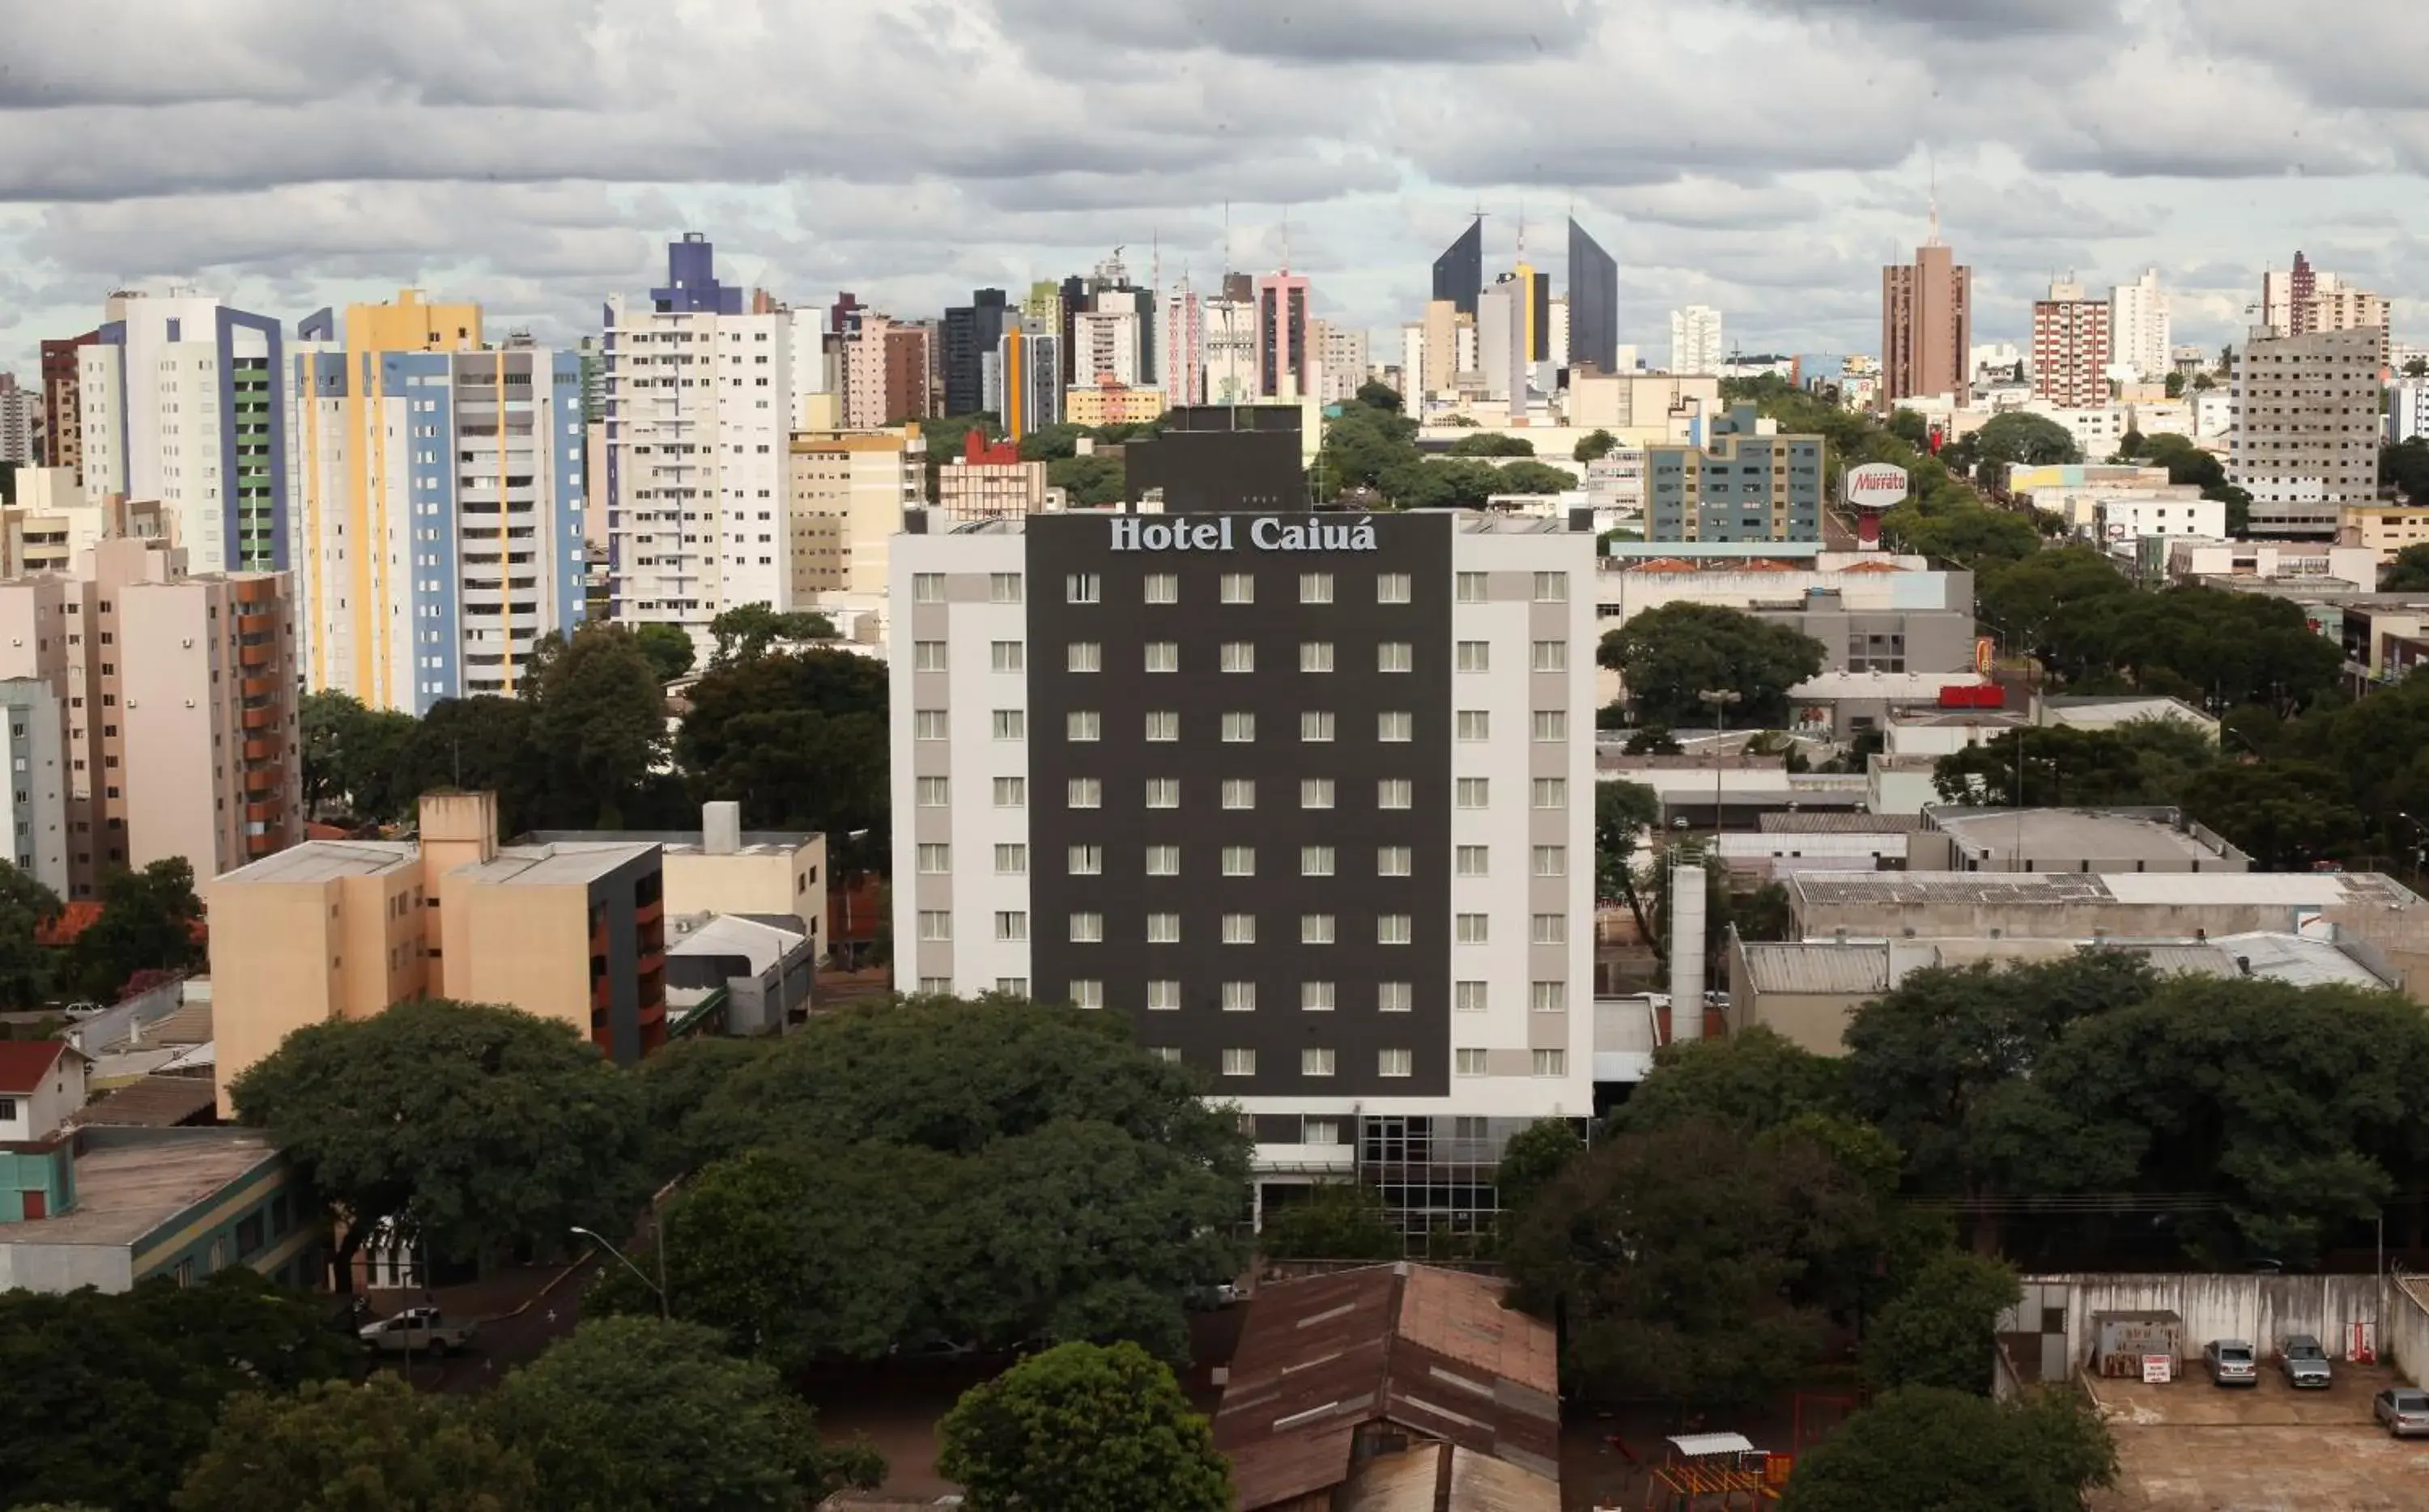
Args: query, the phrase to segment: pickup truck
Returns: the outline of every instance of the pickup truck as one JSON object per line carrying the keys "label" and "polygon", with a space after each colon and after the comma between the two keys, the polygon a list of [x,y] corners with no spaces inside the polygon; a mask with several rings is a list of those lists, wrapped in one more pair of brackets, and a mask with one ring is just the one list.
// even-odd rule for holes
{"label": "pickup truck", "polygon": [[376,1353],[447,1355],[467,1348],[477,1332],[477,1324],[471,1322],[449,1322],[437,1307],[411,1307],[392,1317],[363,1325],[357,1332],[365,1347]]}
{"label": "pickup truck", "polygon": [[2286,1336],[2279,1340],[2279,1363],[2290,1386],[2299,1389],[2328,1389],[2332,1382],[2331,1365],[2318,1339],[2314,1336],[2297,1334]]}

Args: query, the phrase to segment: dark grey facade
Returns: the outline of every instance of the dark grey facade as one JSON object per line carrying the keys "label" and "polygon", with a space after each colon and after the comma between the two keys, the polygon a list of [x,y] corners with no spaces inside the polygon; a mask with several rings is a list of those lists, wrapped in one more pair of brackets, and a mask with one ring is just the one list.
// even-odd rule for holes
{"label": "dark grey facade", "polygon": [[[1035,739],[1031,746],[1034,991],[1052,1001],[1074,980],[1100,981],[1108,1008],[1132,1011],[1136,1039],[1211,1071],[1233,1049],[1256,1051],[1254,1075],[1223,1076],[1227,1093],[1433,1096],[1449,1091],[1449,984],[1442,966],[1450,911],[1451,669],[1443,626],[1450,616],[1452,520],[1447,515],[1374,517],[1374,551],[1288,552],[1119,551],[1103,517],[1041,516],[1027,521],[1029,717],[1039,734],[1060,736],[1074,711],[1101,716],[1099,740]],[[1102,941],[1071,943],[1062,923],[1075,912],[1101,915]],[[1380,715],[1408,713],[1419,738],[1392,744],[1379,739]],[[1147,846],[1179,846],[1181,876],[1148,875]],[[1217,676],[1225,644],[1254,646],[1253,672]],[[1146,671],[1148,643],[1177,644],[1179,676]],[[1332,1049],[1337,1072],[1318,1080],[1302,1076],[1302,1049]],[[1302,846],[1331,846],[1335,875],[1302,876]],[[1376,676],[1382,643],[1410,648],[1407,674]],[[1066,671],[1071,643],[1101,647],[1101,671]],[[1180,983],[1177,1010],[1146,1011],[1151,981]],[[1070,846],[1099,846],[1101,874],[1069,875]],[[1217,858],[1238,846],[1253,848],[1253,875],[1225,875]],[[1254,1011],[1225,1011],[1224,983],[1254,983]],[[1330,574],[1330,602],[1301,602],[1302,573]],[[1147,740],[1149,712],[1178,714],[1178,740]],[[1411,1076],[1381,1077],[1380,1051],[1413,1050]],[[1384,846],[1408,847],[1409,876],[1378,876]],[[1178,941],[1148,943],[1148,914],[1178,914]],[[1254,944],[1225,944],[1225,915],[1254,917]],[[1301,671],[1303,642],[1330,646],[1333,671]],[[1302,982],[1332,984],[1330,1011],[1302,1011]],[[1148,574],[1177,577],[1175,602],[1146,602]],[[1378,577],[1407,574],[1408,601],[1379,602]],[[1331,943],[1302,943],[1302,915],[1332,918]],[[1384,809],[1378,798],[1384,779],[1410,784],[1408,808]],[[1254,602],[1224,602],[1226,573],[1252,578]],[[1331,782],[1331,808],[1302,808],[1303,781]],[[1413,932],[1403,945],[1379,939],[1380,917],[1406,916]],[[1068,806],[1072,779],[1098,782],[1101,807]],[[1149,780],[1178,781],[1176,806],[1148,807]],[[1303,740],[1302,714],[1330,715],[1332,740]],[[1253,782],[1253,807],[1225,807],[1226,782]],[[1227,715],[1253,715],[1253,739],[1223,739]],[[1071,602],[1073,577],[1093,579],[1094,601]],[[1386,1011],[1386,984],[1410,1006]],[[1244,537],[1251,518],[1230,520]]]}
{"label": "dark grey facade", "polygon": [[1007,319],[1006,292],[999,288],[975,289],[971,305],[949,307],[944,314],[940,342],[945,414],[956,416],[979,413],[983,407],[983,356],[996,351]]}
{"label": "dark grey facade", "polygon": [[1820,541],[1825,442],[1819,436],[1756,435],[1758,413],[1752,405],[1742,405],[1711,419],[1709,445],[1657,445],[1646,448],[1646,539],[1654,541]]}
{"label": "dark grey facade", "polygon": [[1129,501],[1138,502],[1148,489],[1161,487],[1166,514],[1286,511],[1308,508],[1308,494],[1301,468],[1301,411],[1295,405],[1199,405],[1167,410],[1160,434],[1124,445],[1125,486]]}
{"label": "dark grey facade", "polygon": [[1481,239],[1481,219],[1480,215],[1432,264],[1431,300],[1452,302],[1460,312],[1474,317],[1482,287],[1483,260]]}
{"label": "dark grey facade", "polygon": [[1568,222],[1568,352],[1558,356],[1572,368],[1588,363],[1601,373],[1616,371],[1618,340],[1618,264],[1572,217]]}

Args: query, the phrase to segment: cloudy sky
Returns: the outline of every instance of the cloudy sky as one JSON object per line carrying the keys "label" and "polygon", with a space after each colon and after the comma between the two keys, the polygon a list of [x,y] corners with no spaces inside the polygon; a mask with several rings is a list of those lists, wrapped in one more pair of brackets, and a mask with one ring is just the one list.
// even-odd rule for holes
{"label": "cloudy sky", "polygon": [[283,320],[408,286],[485,302],[493,322],[561,339],[590,328],[605,292],[646,288],[672,235],[699,228],[719,243],[724,272],[805,304],[846,288],[900,316],[931,315],[972,288],[1084,270],[1119,242],[1134,272],[1209,275],[1225,260],[1224,202],[1234,266],[1267,269],[1283,255],[1314,280],[1318,312],[1384,333],[1418,313],[1431,258],[1479,205],[1488,212],[1488,266],[1509,262],[1522,213],[1542,264],[1562,264],[1559,217],[1570,207],[1622,262],[1622,337],[1659,361],[1674,304],[1717,304],[1743,350],[1868,351],[1877,346],[1877,268],[1922,237],[1934,160],[1943,236],[1977,270],[1977,340],[2020,335],[2038,286],[2070,270],[2098,288],[2156,264],[2175,296],[2178,339],[2218,342],[2236,331],[2263,270],[2294,253],[2394,298],[2400,341],[2429,275],[2427,6],[2414,0],[0,0],[0,368],[31,369],[36,339],[88,329],[107,289],[183,280]]}

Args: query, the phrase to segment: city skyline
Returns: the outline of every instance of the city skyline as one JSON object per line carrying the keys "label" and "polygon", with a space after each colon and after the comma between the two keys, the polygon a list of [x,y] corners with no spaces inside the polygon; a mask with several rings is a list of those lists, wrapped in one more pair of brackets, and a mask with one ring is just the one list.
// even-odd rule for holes
{"label": "city skyline", "polygon": [[[1510,261],[1518,217],[1545,226],[1528,259],[1565,288],[1565,256],[1549,229],[1572,210],[1621,264],[1620,341],[1658,349],[1672,307],[1717,306],[1748,350],[1866,351],[1875,342],[1876,270],[1921,239],[1935,163],[1942,234],[1976,271],[1980,339],[2024,337],[2034,294],[2066,268],[2096,290],[2159,268],[2181,340],[2213,345],[2239,333],[2261,272],[2298,248],[2395,301],[2399,332],[2429,255],[2412,211],[2429,140],[2391,70],[2429,22],[2390,5],[2370,7],[2382,44],[2359,58],[2285,47],[2256,3],[2205,6],[2197,25],[2173,8],[2055,0],[2025,7],[1866,7],[1770,0],[1718,7],[1691,38],[1595,5],[1532,0],[1486,13],[1439,3],[1331,7],[1318,24],[1255,3],[1193,24],[1180,8],[1043,7],[1033,0],[972,0],[889,22],[873,4],[737,6],[729,26],[646,32],[620,6],[443,6],[408,54],[370,20],[269,4],[231,17],[119,0],[120,28],[59,11],[25,18],[0,100],[25,149],[0,167],[0,367],[30,375],[39,338],[86,330],[104,293],[174,280],[285,320],[415,285],[558,343],[595,328],[602,297],[643,283],[668,236],[698,226],[729,249],[736,277],[802,304],[850,287],[873,308],[921,319],[994,287],[1085,269],[1118,242],[1206,287],[1221,265],[1310,275],[1317,318],[1379,333],[1422,314],[1431,259],[1482,205],[1488,266]],[[1712,50],[1795,64],[1798,88],[1741,90],[1723,117],[1681,87]],[[1019,112],[904,110],[921,99],[1005,100],[1033,96]],[[1513,127],[1556,117],[1574,123],[1556,141],[1510,153]],[[1958,74],[1977,81],[1960,102],[1929,83]],[[543,51],[566,65],[538,76],[516,61]],[[790,88],[749,87],[781,58]],[[814,30],[833,46],[766,46]],[[998,135],[971,134],[970,121],[1017,121]]]}

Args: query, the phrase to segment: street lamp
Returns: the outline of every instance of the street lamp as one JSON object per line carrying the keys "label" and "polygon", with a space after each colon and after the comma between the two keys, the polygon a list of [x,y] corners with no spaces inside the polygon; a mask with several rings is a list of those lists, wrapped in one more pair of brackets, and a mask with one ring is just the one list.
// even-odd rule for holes
{"label": "street lamp", "polygon": [[[1743,701],[1743,694],[1737,690],[1707,689],[1698,692],[1698,700],[1714,710],[1719,732],[1726,744],[1727,708]],[[1714,851],[1718,852],[1718,838],[1723,827],[1722,772],[1720,760],[1724,752],[1715,748],[1715,775]]]}
{"label": "street lamp", "polygon": [[655,1237],[659,1276],[654,1282],[616,1246],[596,1232],[579,1225],[573,1226],[570,1232],[585,1237],[606,1250],[655,1293],[660,1303],[662,1322],[670,1320],[670,1307],[665,1279],[665,1253],[663,1234],[663,1215],[653,1212],[653,1232]]}

